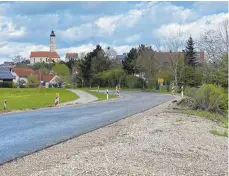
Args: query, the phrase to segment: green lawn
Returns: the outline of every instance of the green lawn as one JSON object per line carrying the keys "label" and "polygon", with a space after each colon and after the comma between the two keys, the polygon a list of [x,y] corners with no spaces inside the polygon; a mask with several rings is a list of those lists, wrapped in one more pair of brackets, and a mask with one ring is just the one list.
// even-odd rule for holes
{"label": "green lawn", "polygon": [[26,88],[1,88],[0,91],[0,111],[3,111],[3,104],[5,99],[7,102],[7,111],[13,110],[34,109],[44,107],[54,106],[54,102],[56,93],[59,93],[60,97],[60,103],[62,103],[74,100],[80,97],[77,96],[77,95],[65,89],[57,88],[30,88],[32,89]]}
{"label": "green lawn", "polygon": [[[96,101],[100,101],[105,100],[107,99],[107,95],[105,93],[94,91],[89,90],[91,89],[85,88],[78,88],[78,89],[86,92],[91,94],[92,95],[93,95],[99,99]],[[111,94],[109,94],[109,99],[117,98],[117,95]],[[102,90],[106,90],[104,89],[99,89]],[[91,90],[95,90],[97,89],[93,89]]]}

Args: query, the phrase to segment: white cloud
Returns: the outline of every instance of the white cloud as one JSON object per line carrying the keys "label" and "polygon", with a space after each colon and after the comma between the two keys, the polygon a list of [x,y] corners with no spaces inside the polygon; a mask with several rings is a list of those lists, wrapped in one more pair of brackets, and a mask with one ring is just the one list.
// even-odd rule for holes
{"label": "white cloud", "polygon": [[10,42],[0,42],[0,46],[1,60],[2,58],[6,58],[11,59],[15,57],[13,56],[20,55],[24,57],[29,58],[31,50],[32,51],[48,51],[49,49],[49,47],[42,45],[37,45],[30,43],[11,42]]}
{"label": "white cloud", "polygon": [[158,36],[158,38],[162,38],[164,37],[166,38],[170,36],[172,31],[173,32],[179,31],[179,30],[187,35],[192,35],[193,38],[198,40],[200,36],[200,34],[207,30],[216,29],[217,29],[218,25],[225,20],[228,19],[228,13],[219,13],[221,14],[217,14],[206,16],[205,16],[196,21],[184,24],[173,23],[169,24],[163,25],[159,28],[153,31],[153,35]]}
{"label": "white cloud", "polygon": [[0,16],[0,36],[1,40],[4,40],[2,41],[9,39],[15,38],[19,38],[25,35],[26,31],[24,27],[17,27],[15,23],[13,23],[13,21],[9,19],[8,19],[5,17]]}
{"label": "white cloud", "polygon": [[92,24],[88,23],[89,24],[84,24],[82,25],[69,28],[66,30],[59,30],[56,32],[59,37],[64,41],[68,42],[69,41],[79,41],[87,39],[91,37],[95,34],[93,29]]}
{"label": "white cloud", "polygon": [[136,34],[131,36],[126,37],[125,41],[128,43],[138,42],[140,39],[140,34]]}

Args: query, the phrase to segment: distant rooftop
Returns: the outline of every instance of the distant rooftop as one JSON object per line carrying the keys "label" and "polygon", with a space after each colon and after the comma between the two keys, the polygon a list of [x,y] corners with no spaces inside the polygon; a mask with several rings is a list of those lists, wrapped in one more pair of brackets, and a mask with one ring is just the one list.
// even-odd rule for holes
{"label": "distant rooftop", "polygon": [[0,80],[9,79],[13,79],[16,77],[14,76],[13,76],[9,68],[5,67],[0,67]]}

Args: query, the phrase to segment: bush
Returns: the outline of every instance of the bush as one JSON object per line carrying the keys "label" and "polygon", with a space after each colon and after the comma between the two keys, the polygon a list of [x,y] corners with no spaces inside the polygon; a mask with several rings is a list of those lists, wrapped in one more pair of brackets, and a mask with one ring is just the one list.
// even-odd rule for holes
{"label": "bush", "polygon": [[223,114],[228,110],[228,97],[224,89],[215,85],[211,84],[208,84],[204,85],[200,88],[197,91],[195,96],[194,97],[196,102],[199,109],[213,112],[224,115]]}
{"label": "bush", "polygon": [[198,89],[194,87],[185,87],[184,91],[184,95],[189,97],[193,97],[191,98],[195,97],[195,95]]}
{"label": "bush", "polygon": [[13,83],[12,88],[17,88],[17,84],[15,83]]}

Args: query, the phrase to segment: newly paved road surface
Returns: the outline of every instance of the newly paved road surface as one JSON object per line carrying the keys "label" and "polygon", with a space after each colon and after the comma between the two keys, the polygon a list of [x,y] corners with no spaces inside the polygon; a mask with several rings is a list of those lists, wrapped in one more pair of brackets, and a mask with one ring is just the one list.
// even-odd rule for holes
{"label": "newly paved road surface", "polygon": [[27,112],[10,114],[4,114],[0,115],[0,164],[16,158],[52,145],[57,143],[93,130],[139,112],[143,111],[150,108],[173,99],[173,96],[153,93],[133,92],[122,92],[122,98],[118,99],[94,103],[88,104],[55,108],[31,111]]}

